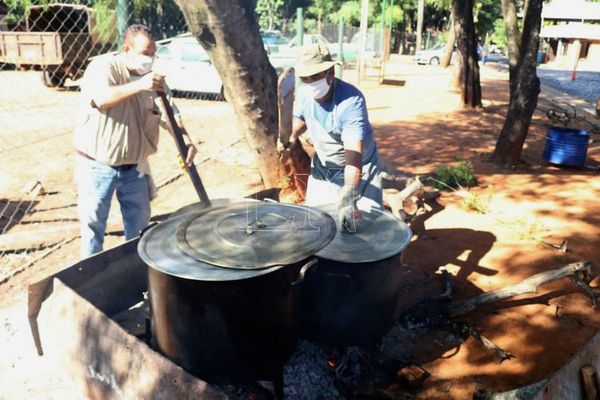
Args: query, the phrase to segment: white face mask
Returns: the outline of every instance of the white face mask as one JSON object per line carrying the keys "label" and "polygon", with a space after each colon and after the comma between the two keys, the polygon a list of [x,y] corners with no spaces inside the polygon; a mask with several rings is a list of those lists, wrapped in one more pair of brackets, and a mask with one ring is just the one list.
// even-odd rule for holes
{"label": "white face mask", "polygon": [[304,90],[308,96],[316,100],[322,98],[326,96],[331,86],[327,81],[327,76],[319,80],[309,83],[303,83]]}
{"label": "white face mask", "polygon": [[152,68],[154,62],[154,58],[146,55],[134,53],[128,53],[126,59],[126,65],[128,69],[138,75],[144,75],[150,72]]}

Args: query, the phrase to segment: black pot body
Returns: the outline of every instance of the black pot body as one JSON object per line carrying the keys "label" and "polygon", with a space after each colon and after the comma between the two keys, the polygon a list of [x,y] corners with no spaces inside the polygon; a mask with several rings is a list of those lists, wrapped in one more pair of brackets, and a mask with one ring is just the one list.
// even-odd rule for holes
{"label": "black pot body", "polygon": [[282,372],[283,365],[293,352],[297,342],[297,327],[294,316],[296,288],[291,285],[297,278],[303,262],[284,267],[264,275],[236,281],[202,281],[178,278],[148,267],[152,317],[153,343],[163,354],[188,371],[209,382],[218,383],[233,383],[276,379]]}
{"label": "black pot body", "polygon": [[300,311],[300,337],[309,340],[330,345],[345,346],[359,345],[376,342],[390,330],[395,320],[398,308],[403,277],[400,254],[380,261],[365,263],[347,263],[320,258],[317,267],[307,273],[301,288]]}

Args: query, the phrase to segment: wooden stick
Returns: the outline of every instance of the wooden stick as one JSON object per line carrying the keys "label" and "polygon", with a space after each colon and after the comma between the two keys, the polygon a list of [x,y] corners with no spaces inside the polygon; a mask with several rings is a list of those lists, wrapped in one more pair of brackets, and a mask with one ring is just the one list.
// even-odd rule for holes
{"label": "wooden stick", "polygon": [[[175,119],[173,110],[165,93],[163,92],[157,92],[161,100],[167,115],[177,147],[183,162],[185,163],[187,155],[188,149],[184,141],[182,132]],[[210,207],[211,204],[196,168],[193,164],[190,166],[186,166],[186,171],[191,180],[195,190],[201,202]]]}
{"label": "wooden stick", "polygon": [[446,306],[445,311],[450,318],[468,313],[480,306],[502,300],[519,295],[529,293],[535,293],[540,285],[563,278],[572,276],[584,271],[589,271],[592,265],[591,261],[572,263],[560,268],[536,274],[528,278],[517,284],[491,291],[466,300],[457,300],[450,303]]}
{"label": "wooden stick", "polygon": [[409,184],[401,191],[395,194],[391,195],[384,193],[385,200],[389,205],[391,209],[394,216],[399,219],[404,220],[404,219],[400,211],[403,210],[403,202],[417,192],[423,189],[424,187],[418,176]]}
{"label": "wooden stick", "polygon": [[506,360],[509,360],[515,357],[512,353],[504,350],[497,345],[492,341],[467,324],[464,324],[464,329],[469,335],[478,340],[489,350],[491,350],[497,358],[500,364],[501,363]]}

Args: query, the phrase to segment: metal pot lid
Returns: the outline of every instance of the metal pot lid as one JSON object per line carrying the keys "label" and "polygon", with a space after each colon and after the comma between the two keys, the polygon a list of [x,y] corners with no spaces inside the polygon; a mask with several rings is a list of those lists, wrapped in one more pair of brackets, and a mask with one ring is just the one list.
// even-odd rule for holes
{"label": "metal pot lid", "polygon": [[[199,212],[208,208],[207,204],[202,202],[194,202],[196,203],[189,204],[178,209],[169,215],[169,218],[174,218],[179,217],[185,214],[190,214]],[[249,198],[238,198],[234,199],[226,198],[220,198],[218,199],[211,199],[210,202],[211,203],[210,207],[221,207],[228,206],[242,201],[255,202],[260,201],[255,199]]]}
{"label": "metal pot lid", "polygon": [[166,274],[186,279],[208,281],[236,281],[264,275],[284,267],[278,266],[257,270],[236,270],[219,267],[199,261],[180,250],[176,242],[176,230],[179,225],[187,216],[183,216],[170,218],[145,232],[140,239],[138,246],[138,253],[141,258],[149,267]]}
{"label": "metal pot lid", "polygon": [[295,263],[315,254],[329,243],[335,235],[335,221],[324,211],[314,208],[289,204],[258,202],[254,203],[244,202],[224,208],[216,208],[204,213],[189,215],[178,227],[176,233],[177,244],[184,253],[200,261],[226,268],[245,269],[258,269]]}
{"label": "metal pot lid", "polygon": [[[363,263],[379,261],[398,254],[406,248],[410,242],[412,233],[408,226],[386,211],[373,208],[370,212],[361,211],[362,217],[358,232],[354,233],[349,233],[338,227],[335,237],[327,246],[317,253],[317,257],[335,261],[350,263]],[[329,204],[318,207],[325,211],[337,220],[337,204]]]}

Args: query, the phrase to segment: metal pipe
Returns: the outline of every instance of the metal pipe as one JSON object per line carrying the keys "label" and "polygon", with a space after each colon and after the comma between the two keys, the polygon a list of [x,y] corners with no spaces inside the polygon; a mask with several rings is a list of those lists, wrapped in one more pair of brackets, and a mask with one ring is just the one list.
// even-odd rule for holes
{"label": "metal pipe", "polygon": [[385,20],[386,6],[387,0],[382,0],[382,4],[381,25],[381,57],[383,61],[385,50],[384,45],[385,37]]}
{"label": "metal pipe", "polygon": [[344,38],[344,21],[343,16],[339,16],[338,23],[338,52],[337,57],[338,65],[336,65],[336,75],[340,80],[342,77],[343,66],[344,60],[343,48]]}
{"label": "metal pipe", "polygon": [[118,46],[120,49],[123,43],[124,34],[128,26],[128,16],[129,18],[128,4],[129,0],[117,0],[116,11],[116,16],[117,22],[116,20],[118,39]]}
{"label": "metal pipe", "polygon": [[368,24],[368,20],[369,0],[362,0],[361,13],[361,19],[360,23],[358,56],[357,60],[358,64],[357,84],[359,84],[363,74],[364,74],[365,54],[367,36]]}
{"label": "metal pipe", "polygon": [[297,44],[299,48],[300,47],[303,46],[303,34],[304,30],[303,25],[303,9],[299,7],[297,10],[296,31]]}

